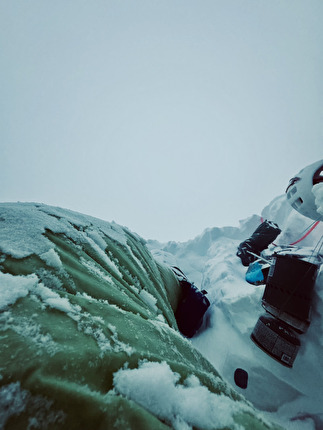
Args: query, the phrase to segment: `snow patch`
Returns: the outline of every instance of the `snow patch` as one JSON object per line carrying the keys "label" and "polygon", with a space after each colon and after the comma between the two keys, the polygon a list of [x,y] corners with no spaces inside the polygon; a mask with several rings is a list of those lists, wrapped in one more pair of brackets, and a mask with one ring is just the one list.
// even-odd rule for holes
{"label": "snow patch", "polygon": [[98,267],[94,261],[86,260],[85,258],[81,257],[80,260],[83,266],[87,268],[88,271],[96,276],[97,276],[103,280],[111,283],[113,282],[113,278],[105,272]]}
{"label": "snow patch", "polygon": [[156,313],[158,312],[158,308],[156,304],[157,304],[157,300],[154,296],[144,289],[142,289],[139,294],[140,297],[143,301],[150,309]]}
{"label": "snow patch", "polygon": [[15,276],[10,274],[0,272],[1,295],[0,296],[0,310],[4,309],[9,305],[13,304],[20,298],[27,296],[30,290],[38,283],[38,279],[36,275],[19,276]]}
{"label": "snow patch", "polygon": [[175,430],[192,429],[193,427],[207,429],[221,428],[240,429],[242,428],[234,422],[233,416],[240,412],[251,412],[252,410],[248,405],[241,402],[236,402],[223,394],[217,395],[209,391],[206,387],[202,385],[197,377],[191,374],[182,385],[179,381],[180,375],[172,371],[169,365],[165,362],[160,363],[143,361],[137,369],[122,369],[114,374],[113,383],[116,391],[139,404],[172,426]]}
{"label": "snow patch", "polygon": [[114,344],[113,348],[115,352],[123,352],[127,354],[129,357],[134,351],[134,349],[129,345],[123,342],[118,339],[118,332],[116,327],[111,324],[108,324],[108,327],[112,333],[113,334],[111,338]]}
{"label": "snow patch", "polygon": [[49,266],[59,270],[63,269],[63,266],[59,256],[55,250],[53,248],[48,251],[40,255],[40,258]]}
{"label": "snow patch", "polygon": [[111,255],[111,251],[107,254],[104,249],[103,251],[100,247],[92,238],[87,237],[87,240],[91,247],[97,254],[98,256],[106,265],[111,270],[112,274],[116,277],[122,278],[123,277],[117,265],[109,258],[108,254]]}
{"label": "snow patch", "polygon": [[35,295],[41,298],[42,302],[50,307],[66,313],[71,313],[71,314],[79,312],[82,309],[77,305],[72,305],[66,297],[63,297],[54,291],[43,285],[39,284],[33,291]]}

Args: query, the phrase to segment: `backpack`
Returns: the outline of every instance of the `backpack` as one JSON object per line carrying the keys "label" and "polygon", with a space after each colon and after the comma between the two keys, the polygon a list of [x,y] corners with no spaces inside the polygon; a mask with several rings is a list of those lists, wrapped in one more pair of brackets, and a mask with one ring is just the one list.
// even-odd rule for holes
{"label": "backpack", "polygon": [[204,315],[210,305],[210,303],[206,296],[207,292],[204,290],[200,290],[192,283],[186,280],[180,280],[180,285],[182,289],[182,299],[179,303],[176,311],[175,316],[179,330],[185,336],[189,338],[193,337],[202,325]]}

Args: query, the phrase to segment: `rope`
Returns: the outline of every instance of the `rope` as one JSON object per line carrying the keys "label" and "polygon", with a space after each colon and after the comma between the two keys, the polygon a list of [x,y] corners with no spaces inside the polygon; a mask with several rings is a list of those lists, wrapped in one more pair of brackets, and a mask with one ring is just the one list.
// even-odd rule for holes
{"label": "rope", "polygon": [[313,226],[309,229],[307,233],[304,234],[301,238],[294,242],[289,245],[294,245],[300,242],[308,236],[317,226],[320,222],[321,221],[316,221]]}
{"label": "rope", "polygon": [[[321,221],[318,221],[314,222],[306,233],[299,239],[289,244],[289,246],[292,246],[302,241],[303,240],[317,227],[320,222]],[[264,221],[262,216],[261,219],[261,224]],[[273,244],[274,246],[278,246],[274,243]]]}

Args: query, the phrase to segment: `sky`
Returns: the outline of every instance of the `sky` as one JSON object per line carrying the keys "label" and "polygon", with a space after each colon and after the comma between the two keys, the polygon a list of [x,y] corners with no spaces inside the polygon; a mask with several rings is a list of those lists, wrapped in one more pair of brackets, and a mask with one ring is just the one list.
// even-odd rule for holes
{"label": "sky", "polygon": [[0,0],[0,177],[2,202],[29,201],[63,207],[126,226],[146,239],[186,241],[202,233],[205,228],[238,225],[239,221],[261,211],[276,196],[283,194],[290,178],[307,165],[323,158],[323,2],[318,0],[70,0]]}

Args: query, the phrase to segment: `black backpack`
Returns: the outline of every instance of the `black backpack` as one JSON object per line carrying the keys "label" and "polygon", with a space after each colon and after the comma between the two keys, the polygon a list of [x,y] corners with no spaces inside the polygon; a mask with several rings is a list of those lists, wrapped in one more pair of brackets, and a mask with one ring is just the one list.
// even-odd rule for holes
{"label": "black backpack", "polygon": [[202,325],[204,315],[210,305],[210,303],[206,296],[207,292],[204,290],[200,291],[194,284],[186,280],[179,281],[183,291],[182,299],[179,304],[175,313],[175,316],[179,330],[185,337],[192,338]]}
{"label": "black backpack", "polygon": [[247,266],[256,260],[260,253],[270,245],[277,237],[281,231],[276,223],[266,220],[261,223],[251,236],[251,237],[239,244],[238,249],[236,255],[240,258],[243,265]]}

